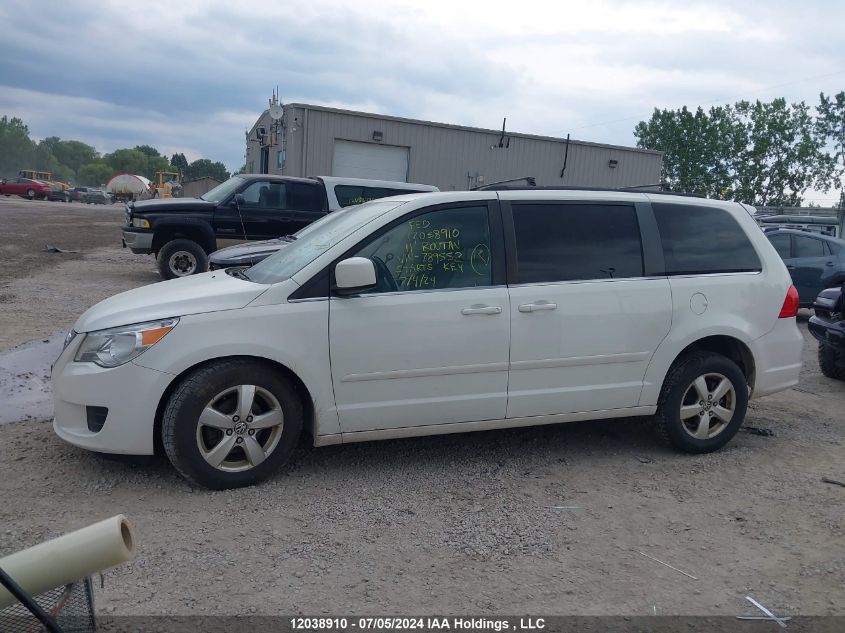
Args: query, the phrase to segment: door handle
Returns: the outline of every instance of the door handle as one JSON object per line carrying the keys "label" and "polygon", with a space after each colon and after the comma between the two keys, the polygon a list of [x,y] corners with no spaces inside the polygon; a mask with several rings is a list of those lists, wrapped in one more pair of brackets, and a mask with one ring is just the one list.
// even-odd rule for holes
{"label": "door handle", "polygon": [[502,308],[498,306],[475,305],[470,307],[464,308],[460,311],[462,315],[493,315],[502,313]]}
{"label": "door handle", "polygon": [[829,261],[824,264],[828,267],[832,267],[834,266],[834,262],[830,261]]}
{"label": "door handle", "polygon": [[526,313],[543,310],[554,310],[558,307],[556,303],[542,302],[536,303],[522,304],[518,306],[519,312]]}

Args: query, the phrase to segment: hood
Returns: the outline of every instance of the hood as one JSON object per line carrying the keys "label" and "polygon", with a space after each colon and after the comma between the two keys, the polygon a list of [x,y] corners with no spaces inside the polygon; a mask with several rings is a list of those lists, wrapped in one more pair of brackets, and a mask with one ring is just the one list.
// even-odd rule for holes
{"label": "hood", "polygon": [[266,257],[287,246],[290,242],[280,238],[274,239],[248,242],[220,249],[211,254],[210,261],[217,263],[221,263],[240,260],[258,255]]}
{"label": "hood", "polygon": [[206,201],[198,198],[159,198],[153,199],[137,201],[130,205],[134,213],[154,213],[172,211],[183,211],[187,210],[206,211],[210,211],[217,207],[215,203]]}
{"label": "hood", "polygon": [[75,323],[74,328],[77,332],[86,332],[165,318],[243,308],[267,290],[268,286],[231,277],[221,270],[152,284],[113,296],[89,308]]}

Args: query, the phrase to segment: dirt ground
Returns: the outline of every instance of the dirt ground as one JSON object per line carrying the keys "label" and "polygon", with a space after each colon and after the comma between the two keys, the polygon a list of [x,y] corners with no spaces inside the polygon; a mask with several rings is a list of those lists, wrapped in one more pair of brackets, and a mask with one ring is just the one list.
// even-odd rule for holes
{"label": "dirt ground", "polygon": [[[657,444],[646,421],[630,419],[298,450],[289,465],[272,480],[252,488],[218,493],[192,489],[160,458],[141,466],[109,461],[67,445],[55,437],[47,420],[37,419],[0,425],[0,556],[120,512],[135,524],[139,542],[138,559],[106,573],[106,589],[96,589],[98,611],[117,614],[504,614],[751,615],[749,595],[781,615],[845,615],[845,488],[820,482],[822,475],[845,481],[845,384],[821,377],[804,315],[800,324],[806,340],[805,367],[798,388],[752,402],[746,425],[774,431],[773,437],[741,432],[723,451],[703,456],[680,455]],[[66,330],[86,307],[112,293],[158,280],[151,257],[133,256],[118,243],[122,209],[0,199],[0,356],[19,344]],[[78,254],[42,254],[43,243],[82,251]],[[642,554],[659,559],[695,577],[668,568]]]}

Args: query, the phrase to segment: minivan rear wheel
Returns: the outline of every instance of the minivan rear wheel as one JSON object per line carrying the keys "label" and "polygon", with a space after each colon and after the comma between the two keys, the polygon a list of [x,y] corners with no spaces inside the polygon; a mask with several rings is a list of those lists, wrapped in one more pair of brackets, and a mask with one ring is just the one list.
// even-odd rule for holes
{"label": "minivan rear wheel", "polygon": [[194,371],[174,390],[167,403],[162,420],[162,440],[167,457],[181,475],[197,485],[214,489],[236,488],[257,483],[271,475],[288,460],[298,442],[302,424],[302,405],[297,393],[287,380],[265,364],[248,359],[230,359],[213,362]]}
{"label": "minivan rear wheel", "polygon": [[704,453],[714,451],[722,447],[735,435],[745,418],[748,400],[748,388],[745,376],[736,363],[720,354],[709,352],[695,352],[677,360],[667,375],[659,401],[656,417],[656,427],[659,436],[678,449],[690,453]]}

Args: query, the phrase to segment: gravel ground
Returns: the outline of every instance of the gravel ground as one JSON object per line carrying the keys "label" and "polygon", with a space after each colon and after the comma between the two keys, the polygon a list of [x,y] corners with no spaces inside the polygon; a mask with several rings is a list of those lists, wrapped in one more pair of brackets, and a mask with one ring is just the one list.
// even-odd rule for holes
{"label": "gravel ground", "polygon": [[[814,344],[801,323],[807,343],[801,384],[797,388],[752,402],[746,425],[775,431],[770,438],[743,432],[719,453],[701,456],[679,455],[657,444],[646,421],[636,419],[586,423],[312,449],[302,446],[280,475],[257,487],[219,493],[192,489],[160,458],[136,465],[109,461],[60,442],[44,419],[0,425],[0,556],[117,513],[125,513],[136,526],[139,543],[138,559],[106,573],[106,589],[96,591],[99,611],[117,614],[394,614],[398,613],[675,614],[748,614],[747,594],[780,614],[845,615],[845,488],[820,482],[822,476],[845,480],[845,385],[819,375]],[[0,200],[0,232],[6,239],[0,257],[0,351],[66,329],[86,306],[115,292],[157,280],[152,261],[119,248],[120,209]],[[83,251],[77,255],[41,255],[36,250],[48,242]],[[641,555],[646,553],[698,578],[692,579]]]}

